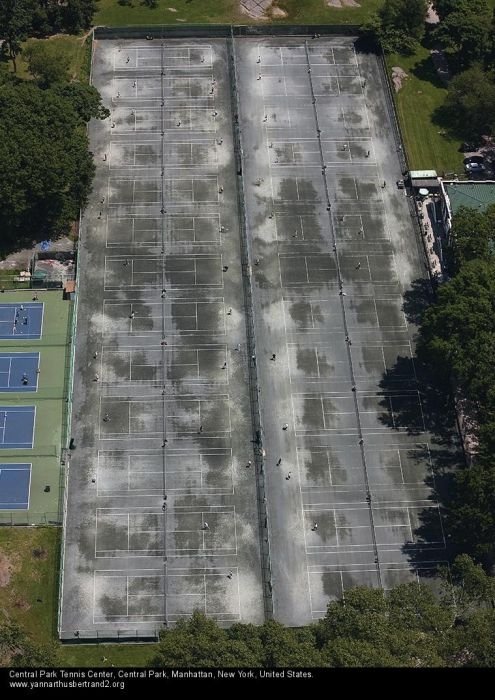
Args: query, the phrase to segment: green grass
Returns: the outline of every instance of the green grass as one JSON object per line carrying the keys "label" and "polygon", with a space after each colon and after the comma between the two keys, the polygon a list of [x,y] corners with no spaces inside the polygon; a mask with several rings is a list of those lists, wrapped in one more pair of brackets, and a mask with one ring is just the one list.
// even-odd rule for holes
{"label": "green grass", "polygon": [[13,289],[24,289],[29,288],[30,284],[29,282],[20,281],[20,270],[14,270],[10,269],[8,270],[0,270],[0,289],[4,289],[8,290]]}
{"label": "green grass", "polygon": [[[61,55],[69,57],[69,75],[72,80],[79,80],[88,83],[91,58],[91,37],[77,36],[56,35],[47,39],[30,39],[26,42],[24,42],[23,47],[38,41],[48,41],[56,44],[59,50]],[[21,52],[17,59],[17,76],[24,79],[33,79],[28,70],[28,66]],[[9,70],[13,70],[11,61],[9,63]]]}
{"label": "green grass", "polygon": [[403,83],[399,92],[394,94],[402,134],[411,169],[436,169],[439,174],[446,172],[462,172],[462,155],[458,150],[461,141],[452,138],[443,132],[442,127],[433,122],[433,115],[436,109],[443,104],[447,91],[437,78],[428,49],[421,47],[414,56],[408,57],[392,54],[387,57],[388,72],[390,76],[392,67],[401,67],[409,76]]}
{"label": "green grass", "polygon": [[[132,7],[118,5],[117,0],[99,0],[97,12],[94,19],[95,25],[115,26],[169,24],[179,25],[183,23],[232,23],[249,24],[257,22],[239,10],[239,0],[158,0],[157,8],[151,9],[141,4],[140,0],[133,0]],[[361,0],[361,7],[329,8],[324,0],[281,0],[276,4],[289,15],[282,19],[271,20],[275,22],[316,24],[320,23],[339,24],[359,24],[383,4],[383,0]],[[178,12],[173,12],[168,8],[174,8]]]}
{"label": "green grass", "polygon": [[58,657],[60,665],[65,666],[99,667],[120,666],[132,666],[143,667],[147,666],[158,648],[158,644],[96,644],[92,645],[60,645]]}
{"label": "green grass", "polygon": [[336,24],[362,24],[372,13],[377,11],[383,4],[384,0],[360,0],[360,7],[329,8],[324,0],[280,0],[279,7],[287,12],[288,16],[285,21],[292,23],[298,23],[317,24],[321,23]]}
{"label": "green grass", "polygon": [[[36,643],[47,644],[56,640],[58,580],[58,570],[61,539],[61,529],[52,527],[30,528],[12,528],[2,527],[0,531],[0,564],[3,575],[10,567],[10,581],[0,587],[0,610],[4,617],[19,624]],[[58,654],[57,663],[62,666],[145,666],[156,652],[157,644],[131,644],[64,645],[58,644]],[[105,656],[107,661],[103,662]]]}
{"label": "green grass", "polygon": [[44,643],[53,639],[56,627],[55,623],[57,608],[57,579],[60,529],[47,527],[39,528],[12,528],[2,527],[0,531],[0,550],[3,573],[10,564],[11,576],[8,584],[0,587],[0,609],[7,618],[18,623],[37,643]]}

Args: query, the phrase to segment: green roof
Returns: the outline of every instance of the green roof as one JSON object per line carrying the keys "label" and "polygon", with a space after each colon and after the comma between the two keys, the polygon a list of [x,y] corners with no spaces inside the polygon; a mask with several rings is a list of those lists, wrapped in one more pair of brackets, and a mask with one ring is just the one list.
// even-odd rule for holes
{"label": "green roof", "polygon": [[475,209],[484,213],[488,206],[495,204],[495,182],[489,181],[481,182],[463,181],[447,183],[445,180],[443,184],[450,201],[452,214],[456,213],[460,207],[465,207]]}

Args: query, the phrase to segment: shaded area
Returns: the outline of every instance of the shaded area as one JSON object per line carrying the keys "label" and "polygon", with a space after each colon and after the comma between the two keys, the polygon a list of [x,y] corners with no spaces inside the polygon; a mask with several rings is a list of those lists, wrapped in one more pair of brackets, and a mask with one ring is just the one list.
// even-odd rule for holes
{"label": "shaded area", "polygon": [[[379,402],[384,409],[379,420],[390,429],[405,429],[408,435],[428,438],[430,459],[430,469],[423,482],[430,490],[429,500],[433,506],[439,505],[440,509],[425,506],[418,514],[419,523],[414,530],[415,543],[406,543],[404,548],[412,565],[421,568],[421,576],[437,576],[436,568],[424,569],[425,558],[436,559],[434,551],[428,552],[428,546],[445,538],[446,553],[449,560],[462,550],[453,543],[450,533],[444,531],[445,518],[451,505],[454,491],[455,474],[465,463],[456,417],[451,387],[446,383],[415,355],[413,359],[399,356],[394,365],[383,377],[378,386],[388,396]],[[412,288],[405,293],[403,309],[410,324],[419,324],[424,313],[434,300],[434,293],[428,280],[418,279],[413,281]],[[411,401],[394,401],[393,397],[398,381],[403,380],[405,368],[409,367],[414,362],[416,378],[409,382],[408,391],[419,398],[425,433],[418,422],[417,405]],[[419,463],[423,461],[420,454],[412,452],[411,458]],[[392,416],[388,400],[391,395],[394,410]],[[418,550],[417,542],[425,546]]]}

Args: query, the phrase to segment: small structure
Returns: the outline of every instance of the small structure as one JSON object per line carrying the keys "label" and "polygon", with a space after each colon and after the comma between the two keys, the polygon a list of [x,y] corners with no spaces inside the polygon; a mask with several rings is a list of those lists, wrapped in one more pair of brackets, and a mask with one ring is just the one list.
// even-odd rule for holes
{"label": "small structure", "polygon": [[412,170],[409,172],[410,184],[414,194],[417,194],[420,189],[426,189],[430,193],[437,193],[440,189],[440,182],[436,170]]}
{"label": "small structure", "polygon": [[63,300],[74,300],[76,288],[76,284],[75,280],[69,280],[65,282],[63,290]]}

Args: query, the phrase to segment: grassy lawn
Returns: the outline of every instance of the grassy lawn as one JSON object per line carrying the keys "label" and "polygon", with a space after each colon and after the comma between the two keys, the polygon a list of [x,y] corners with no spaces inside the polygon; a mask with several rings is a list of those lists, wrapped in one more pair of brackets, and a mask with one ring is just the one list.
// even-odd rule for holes
{"label": "grassy lawn", "polygon": [[[0,609],[4,616],[22,626],[36,643],[46,644],[56,639],[59,554],[60,550],[61,532],[59,528],[46,527],[38,528],[18,528],[2,527],[0,531]],[[157,644],[137,645],[99,644],[101,645],[80,645],[68,646],[58,645],[58,663],[62,666],[145,666],[156,651]],[[107,662],[101,661],[106,656]]]}
{"label": "grassy lawn", "polygon": [[324,0],[280,0],[278,4],[280,8],[286,11],[288,15],[285,22],[315,24],[321,23],[336,24],[362,24],[372,13],[377,11],[383,4],[383,0],[360,0],[360,7],[354,7],[330,8]]}
{"label": "grassy lawn", "polygon": [[36,642],[46,642],[54,637],[56,624],[57,602],[57,580],[60,530],[48,527],[36,528],[19,528],[1,527],[0,532],[0,568],[1,572],[0,601],[0,608],[3,614],[23,627]]}
{"label": "grassy lawn", "polygon": [[[198,23],[233,23],[248,24],[256,21],[239,11],[239,0],[158,0],[157,8],[151,9],[141,4],[140,0],[133,0],[133,6],[120,6],[116,0],[99,0],[98,9],[94,21],[95,25],[128,25]],[[286,18],[274,20],[278,22],[318,24],[316,23],[342,24],[359,24],[382,4],[384,0],[361,0],[361,7],[329,8],[324,0],[279,0],[278,6],[289,14]]]}
{"label": "grassy lawn", "polygon": [[58,659],[61,666],[104,667],[116,666],[143,667],[149,665],[150,660],[156,652],[157,644],[94,644],[96,645],[60,645]]}
{"label": "grassy lawn", "polygon": [[[120,6],[116,0],[99,0],[97,13],[94,18],[94,25],[141,25],[193,23],[223,23],[238,22],[247,17],[240,13],[238,0],[158,0],[157,8],[151,9],[141,4],[139,0],[133,0],[132,6]],[[176,13],[167,8],[174,8]]]}
{"label": "grassy lawn", "polygon": [[[69,57],[70,63],[70,75],[73,80],[79,80],[85,82],[89,81],[89,75],[91,59],[91,37],[77,36],[56,35],[47,39],[30,39],[22,45],[24,46],[39,41],[49,41],[56,44],[59,49],[61,54]],[[32,79],[28,71],[28,66],[21,53],[17,60],[17,75],[22,78],[27,79]],[[12,65],[9,61],[9,70],[12,70]]]}
{"label": "grassy lawn", "polygon": [[386,58],[390,76],[392,67],[401,67],[409,75],[399,92],[395,94],[396,108],[411,169],[436,169],[439,174],[446,172],[455,172],[462,173],[462,154],[457,151],[461,143],[442,133],[442,127],[433,122],[433,113],[444,101],[447,91],[437,77],[428,49],[422,48],[413,56],[407,58],[393,53]]}
{"label": "grassy lawn", "polygon": [[29,282],[20,282],[20,274],[21,270],[9,269],[7,270],[0,270],[0,288],[7,289],[25,289],[29,288]]}

